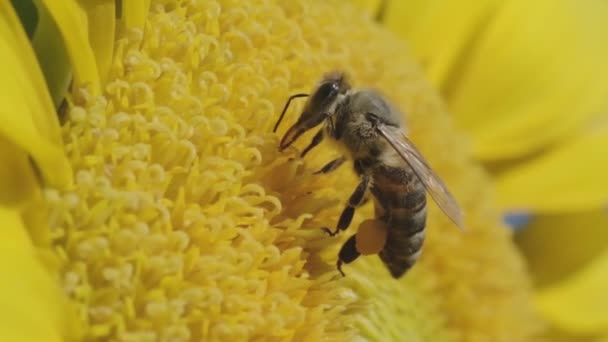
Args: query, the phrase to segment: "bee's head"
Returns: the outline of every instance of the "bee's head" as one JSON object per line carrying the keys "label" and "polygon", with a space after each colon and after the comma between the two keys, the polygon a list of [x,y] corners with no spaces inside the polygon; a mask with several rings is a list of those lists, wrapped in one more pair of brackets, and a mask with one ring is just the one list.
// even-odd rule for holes
{"label": "bee's head", "polygon": [[[300,116],[297,121],[286,133],[283,137],[280,144],[280,151],[291,145],[300,135],[322,123],[326,119],[333,114],[337,100],[351,88],[343,73],[332,73],[326,75],[310,96]],[[284,114],[284,111],[276,124],[275,131]]]}

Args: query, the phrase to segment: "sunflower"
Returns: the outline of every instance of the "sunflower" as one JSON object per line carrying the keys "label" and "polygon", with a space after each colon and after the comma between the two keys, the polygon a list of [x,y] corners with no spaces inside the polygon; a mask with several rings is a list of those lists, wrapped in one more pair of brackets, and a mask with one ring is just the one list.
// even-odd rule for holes
{"label": "sunflower", "polygon": [[[522,258],[500,218],[487,173],[470,158],[469,137],[456,129],[441,99],[405,45],[353,3],[338,1],[101,1],[16,1],[0,5],[3,69],[3,150],[2,217],[6,256],[0,264],[4,275],[2,340],[40,341],[65,340],[175,341],[224,340],[332,340],[519,341],[534,338],[543,328],[533,308],[531,285]],[[279,136],[271,132],[279,111],[291,94],[310,90],[325,72],[339,69],[348,72],[356,86],[377,87],[406,113],[410,135],[463,204],[468,231],[460,233],[431,201],[429,205],[428,235],[424,253],[418,264],[401,280],[392,279],[377,257],[367,256],[345,267],[345,279],[335,269],[337,251],[348,234],[330,239],[318,228],[335,224],[357,179],[348,167],[322,177],[312,173],[337,153],[329,147],[319,147],[305,159],[299,158],[300,143],[281,153],[277,150]],[[356,212],[353,228],[373,213],[369,204]],[[284,120],[294,122],[298,108],[292,109]]]}
{"label": "sunflower", "polygon": [[536,306],[566,339],[608,336],[608,313],[605,290],[608,286],[608,216],[606,212],[608,181],[608,99],[608,46],[602,42],[608,31],[608,5],[602,1],[541,0],[535,1],[510,0],[506,1],[479,1],[466,4],[454,1],[358,1],[369,12],[378,17],[383,24],[411,44],[413,53],[424,68],[426,76],[441,93],[458,127],[470,135],[473,155],[491,174],[500,208],[507,218],[518,230],[516,241],[526,257],[536,286]]}

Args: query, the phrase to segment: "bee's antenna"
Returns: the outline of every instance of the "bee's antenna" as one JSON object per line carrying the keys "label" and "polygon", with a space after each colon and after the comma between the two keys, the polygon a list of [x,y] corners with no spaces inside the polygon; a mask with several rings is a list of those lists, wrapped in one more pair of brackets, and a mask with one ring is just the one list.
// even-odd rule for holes
{"label": "bee's antenna", "polygon": [[283,109],[278,120],[275,125],[273,130],[273,134],[277,130],[279,125],[283,118],[292,100],[298,98],[304,97],[308,97],[309,95],[310,94],[300,93],[299,94],[295,94],[291,96],[290,96]]}

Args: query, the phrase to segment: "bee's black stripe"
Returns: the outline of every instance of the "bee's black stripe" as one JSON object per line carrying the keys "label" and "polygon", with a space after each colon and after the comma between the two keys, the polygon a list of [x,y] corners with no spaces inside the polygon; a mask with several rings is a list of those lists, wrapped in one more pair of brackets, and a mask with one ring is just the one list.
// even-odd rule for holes
{"label": "bee's black stripe", "polygon": [[389,210],[388,225],[397,229],[407,231],[407,236],[412,236],[425,229],[426,223],[427,211],[426,202],[422,202],[420,206],[413,211],[405,209],[396,209],[392,208]]}
{"label": "bee's black stripe", "polygon": [[383,165],[378,165],[375,169],[375,180],[379,184],[370,190],[384,207],[397,209],[399,208],[408,209],[414,212],[426,203],[426,192],[422,184],[410,169]]}
{"label": "bee's black stripe", "polygon": [[406,170],[397,171],[388,169],[384,171],[390,171],[390,176],[384,178],[373,191],[374,195],[385,210],[384,218],[389,228],[386,245],[379,255],[393,277],[398,278],[402,276],[415,264],[421,252],[424,243],[427,212],[426,199],[426,193],[421,183],[417,179],[406,175],[412,171]]}
{"label": "bee's black stripe", "polygon": [[398,278],[407,272],[416,262],[421,252],[425,237],[424,225],[421,229],[417,228],[418,232],[414,234],[410,234],[409,230],[401,229],[394,227],[389,230],[389,234],[387,238],[387,242],[384,249],[378,254],[389,270],[393,277]]}
{"label": "bee's black stripe", "polygon": [[390,208],[401,209],[407,209],[412,212],[416,211],[426,204],[426,193],[420,189],[416,189],[415,191],[399,192],[390,192],[382,191],[385,189],[375,189],[375,192],[373,189],[372,191],[379,200],[379,202],[385,204],[383,205]]}

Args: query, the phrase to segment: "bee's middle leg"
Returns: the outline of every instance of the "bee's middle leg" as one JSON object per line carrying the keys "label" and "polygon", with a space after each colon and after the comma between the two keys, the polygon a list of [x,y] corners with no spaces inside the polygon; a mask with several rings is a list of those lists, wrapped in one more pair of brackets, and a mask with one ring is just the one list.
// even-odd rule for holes
{"label": "bee's middle leg", "polygon": [[339,167],[346,161],[346,157],[343,156],[332,160],[325,165],[320,169],[314,172],[313,174],[317,175],[318,174],[327,174],[334,171],[335,170]]}
{"label": "bee's middle leg", "polygon": [[361,181],[355,190],[351,195],[348,202],[347,206],[343,210],[338,222],[336,229],[332,231],[328,228],[324,227],[323,230],[331,236],[335,236],[339,231],[347,229],[351,222],[354,215],[355,208],[360,205],[363,201],[366,193],[369,186],[370,180],[370,176],[363,176]]}

